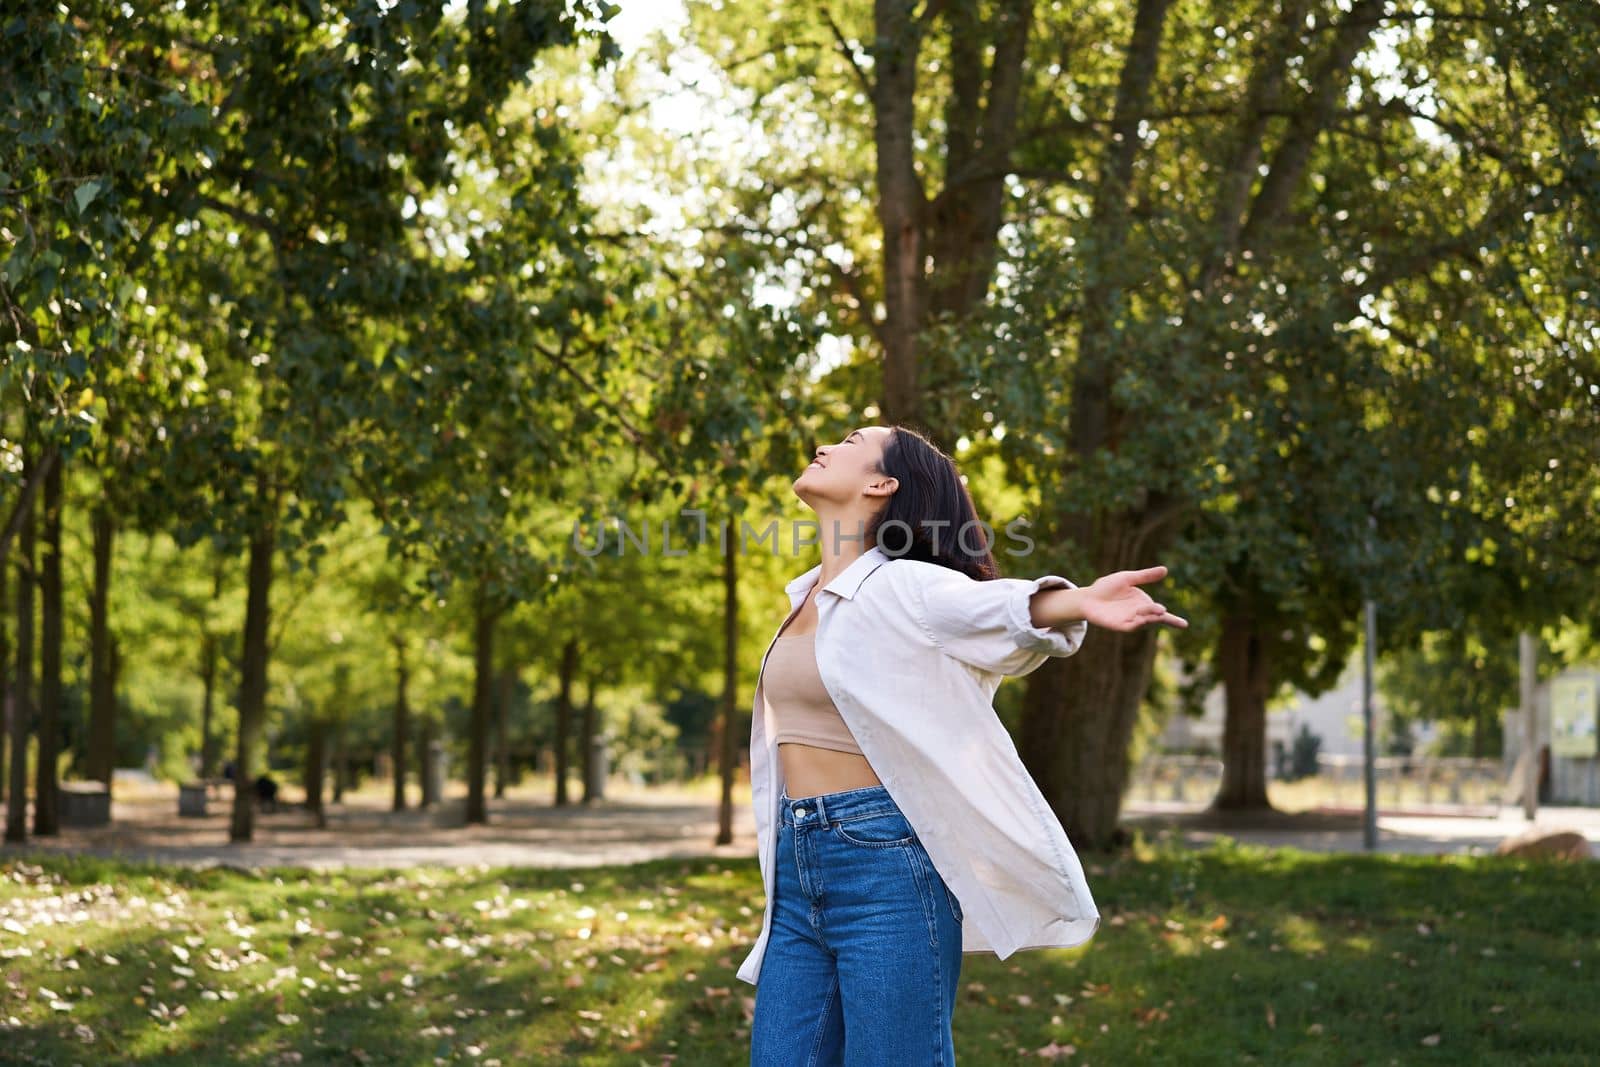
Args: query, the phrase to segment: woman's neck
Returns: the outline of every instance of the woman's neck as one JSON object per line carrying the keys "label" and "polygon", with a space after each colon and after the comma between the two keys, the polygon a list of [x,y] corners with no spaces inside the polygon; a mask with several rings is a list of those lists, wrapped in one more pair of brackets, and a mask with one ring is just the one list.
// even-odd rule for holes
{"label": "woman's neck", "polygon": [[847,515],[831,516],[819,515],[818,519],[821,554],[821,569],[818,579],[818,587],[824,587],[853,563],[872,546],[865,537],[867,518]]}

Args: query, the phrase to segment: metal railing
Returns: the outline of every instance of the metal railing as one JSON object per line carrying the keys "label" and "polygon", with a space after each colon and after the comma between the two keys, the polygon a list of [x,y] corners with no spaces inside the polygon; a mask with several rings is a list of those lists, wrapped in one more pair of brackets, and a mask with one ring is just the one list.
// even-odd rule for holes
{"label": "metal railing", "polygon": [[[1453,806],[1499,806],[1505,790],[1504,768],[1499,758],[1385,756],[1375,759],[1378,804],[1382,808]],[[1159,754],[1147,757],[1135,768],[1127,795],[1130,800],[1162,803],[1207,804],[1222,784],[1223,761],[1215,756]],[[1269,779],[1269,789],[1290,791],[1311,806],[1361,807],[1365,796],[1361,756],[1318,755],[1318,774],[1295,780]]]}

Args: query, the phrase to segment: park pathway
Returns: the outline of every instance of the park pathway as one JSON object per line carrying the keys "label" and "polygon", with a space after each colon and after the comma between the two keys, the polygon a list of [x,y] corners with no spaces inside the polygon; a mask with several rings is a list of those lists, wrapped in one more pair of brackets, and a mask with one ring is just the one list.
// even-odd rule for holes
{"label": "park pathway", "polygon": [[719,825],[715,797],[664,789],[608,788],[608,796],[587,806],[576,801],[559,809],[550,802],[548,792],[510,791],[504,800],[489,799],[489,823],[468,826],[465,821],[465,795],[449,791],[444,802],[435,808],[391,812],[386,791],[348,792],[341,804],[326,803],[327,826],[319,829],[303,809],[289,805],[277,812],[257,812],[254,839],[246,844],[228,841],[230,792],[212,798],[205,817],[178,817],[176,788],[125,790],[119,785],[110,826],[90,829],[64,827],[56,837],[32,837],[23,845],[0,844],[0,860],[37,851],[86,853],[199,867],[226,865],[241,867],[290,866],[316,868],[486,864],[553,868],[637,863],[648,860],[708,856],[755,858],[756,842],[748,800],[737,791],[733,844],[713,845]]}
{"label": "park pathway", "polygon": [[[1131,829],[1138,827],[1151,837],[1164,832],[1189,847],[1204,847],[1223,835],[1244,843],[1272,847],[1291,847],[1320,852],[1364,852],[1362,811],[1348,808],[1320,808],[1313,811],[1224,814],[1208,812],[1196,806],[1145,804],[1130,805],[1124,812],[1123,825]],[[1519,807],[1461,807],[1454,810],[1441,806],[1426,811],[1414,810],[1392,814],[1379,813],[1377,851],[1384,853],[1435,854],[1491,854],[1504,839],[1520,834],[1529,827]],[[1578,830],[1586,835],[1596,856],[1600,858],[1600,808],[1542,807],[1533,825],[1541,828]]]}

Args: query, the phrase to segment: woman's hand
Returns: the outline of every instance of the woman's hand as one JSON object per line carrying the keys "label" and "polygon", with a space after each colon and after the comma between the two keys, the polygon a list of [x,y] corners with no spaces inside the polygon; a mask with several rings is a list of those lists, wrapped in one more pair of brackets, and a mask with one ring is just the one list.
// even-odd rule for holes
{"label": "woman's hand", "polygon": [[1168,568],[1159,565],[1145,569],[1118,571],[1102,576],[1089,586],[1079,590],[1077,608],[1089,623],[1111,630],[1130,631],[1149,624],[1165,624],[1187,629],[1188,624],[1185,619],[1167,612],[1164,606],[1137,586],[1157,581],[1166,576]]}

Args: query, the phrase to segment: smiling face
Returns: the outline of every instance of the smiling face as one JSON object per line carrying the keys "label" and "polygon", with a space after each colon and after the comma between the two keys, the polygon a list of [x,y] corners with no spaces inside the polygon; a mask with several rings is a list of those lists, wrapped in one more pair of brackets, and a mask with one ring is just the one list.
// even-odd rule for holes
{"label": "smiling face", "polygon": [[818,446],[815,459],[793,483],[794,492],[816,511],[831,510],[870,516],[880,509],[898,485],[897,480],[882,473],[877,467],[882,461],[885,447],[893,432],[889,427],[868,426],[850,431],[837,444]]}

